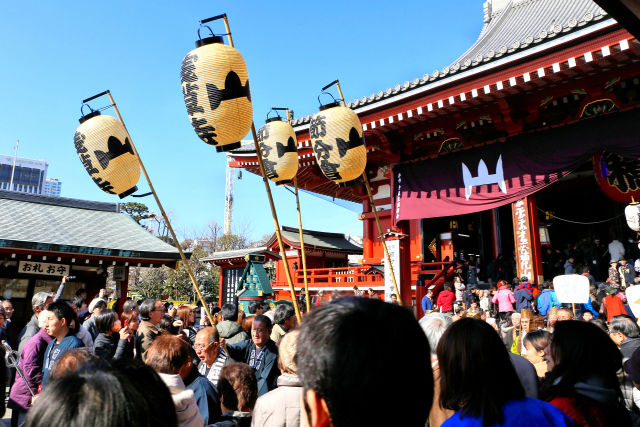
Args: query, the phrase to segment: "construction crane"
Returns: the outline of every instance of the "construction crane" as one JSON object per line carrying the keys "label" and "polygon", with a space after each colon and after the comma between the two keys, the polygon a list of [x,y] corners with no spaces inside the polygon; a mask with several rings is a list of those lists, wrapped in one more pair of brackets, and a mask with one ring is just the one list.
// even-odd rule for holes
{"label": "construction crane", "polygon": [[225,205],[224,228],[224,235],[231,234],[232,208],[233,210],[233,191],[234,183],[235,179],[233,171],[229,164],[230,157],[227,153],[226,177],[225,184]]}

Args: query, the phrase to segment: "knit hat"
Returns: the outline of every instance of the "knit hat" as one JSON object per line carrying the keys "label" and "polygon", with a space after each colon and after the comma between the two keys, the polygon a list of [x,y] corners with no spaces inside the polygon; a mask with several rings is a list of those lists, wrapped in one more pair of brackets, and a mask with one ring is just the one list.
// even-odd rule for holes
{"label": "knit hat", "polygon": [[606,293],[609,295],[613,295],[617,294],[618,291],[619,290],[611,286],[608,286],[606,289]]}
{"label": "knit hat", "polygon": [[101,301],[105,303],[106,305],[106,301],[104,299],[100,298],[94,298],[90,303],[88,307],[88,308],[89,313],[92,313],[96,305]]}

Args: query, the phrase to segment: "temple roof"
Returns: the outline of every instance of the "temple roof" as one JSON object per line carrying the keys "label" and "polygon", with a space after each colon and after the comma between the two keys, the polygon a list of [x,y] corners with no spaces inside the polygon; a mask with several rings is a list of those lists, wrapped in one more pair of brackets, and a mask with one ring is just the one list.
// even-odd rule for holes
{"label": "temple roof", "polygon": [[240,250],[223,251],[215,252],[211,255],[207,257],[201,259],[201,261],[210,261],[225,260],[239,258],[243,258],[249,254],[268,254],[274,257],[279,259],[280,255],[276,253],[269,250],[267,246],[262,246],[262,247],[239,249]]}
{"label": "temple roof", "polygon": [[61,252],[87,255],[145,259],[176,260],[180,258],[177,249],[154,236],[125,214],[120,212],[119,204],[98,202],[11,192],[0,190],[0,248],[26,249],[51,252]]}
{"label": "temple roof", "polygon": [[[525,55],[544,45],[551,45],[571,41],[563,37],[573,35],[577,38],[617,24],[604,10],[591,0],[490,0],[485,3],[485,24],[476,42],[452,64],[444,68],[392,87],[347,103],[348,107],[360,114],[370,110],[382,107],[396,98],[400,101],[441,86],[448,80],[452,81],[460,74],[472,74],[485,69],[487,64],[493,65],[502,59],[512,56],[515,61],[517,54]],[[292,120],[294,128],[307,128],[311,115]],[[492,10],[492,5],[501,5]]]}
{"label": "temple roof", "polygon": [[[347,240],[344,234],[307,230],[303,230],[303,236],[305,248],[311,247],[343,252],[357,254],[362,254],[362,247],[356,245]],[[292,246],[299,248],[300,244],[299,232],[298,228],[282,226],[281,233],[284,240]],[[275,232],[267,244],[269,246],[276,242]]]}

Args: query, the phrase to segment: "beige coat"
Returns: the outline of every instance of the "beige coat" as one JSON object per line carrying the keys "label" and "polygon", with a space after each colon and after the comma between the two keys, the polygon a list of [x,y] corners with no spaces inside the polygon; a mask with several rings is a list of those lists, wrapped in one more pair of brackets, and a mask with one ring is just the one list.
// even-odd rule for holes
{"label": "beige coat", "polygon": [[155,339],[160,334],[160,330],[154,325],[148,321],[142,321],[139,326],[138,330],[136,346],[137,353],[141,358],[143,362],[146,360],[147,352],[152,343]]}
{"label": "beige coat", "polygon": [[252,426],[278,427],[307,426],[304,417],[301,413],[302,385],[297,375],[285,373],[278,377],[277,383],[278,387],[258,398],[253,413]]}

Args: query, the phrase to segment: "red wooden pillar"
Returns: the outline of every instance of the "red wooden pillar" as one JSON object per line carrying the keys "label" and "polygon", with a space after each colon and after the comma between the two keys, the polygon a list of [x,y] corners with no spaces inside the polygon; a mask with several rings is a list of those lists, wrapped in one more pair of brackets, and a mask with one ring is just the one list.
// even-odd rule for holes
{"label": "red wooden pillar", "polygon": [[[373,219],[364,217],[362,221],[363,221],[363,259],[366,261],[373,257],[373,253],[374,239],[378,236],[373,234]],[[369,213],[371,209],[368,199],[364,199],[363,202],[363,214]]]}
{"label": "red wooden pillar", "polygon": [[527,199],[529,210],[529,214],[531,226],[531,233],[533,256],[533,265],[535,274],[534,278],[529,279],[534,282],[539,285],[543,282],[542,255],[540,237],[540,231],[538,215],[537,202],[535,196],[529,196]]}
{"label": "red wooden pillar", "polygon": [[496,259],[501,252],[500,247],[500,232],[499,213],[498,208],[494,208],[491,212],[491,224],[492,246],[492,257]]}
{"label": "red wooden pillar", "polygon": [[118,300],[117,311],[119,313],[121,313],[123,308],[124,302],[127,296],[128,290],[129,276],[129,272],[130,268],[125,266],[124,273],[124,279],[120,283],[120,296]]}
{"label": "red wooden pillar", "polygon": [[402,305],[408,307],[412,306],[412,290],[411,288],[414,283],[412,283],[411,266],[411,246],[410,225],[409,221],[401,221],[396,226],[401,234],[407,235],[400,239],[400,283],[398,284],[400,289]]}
{"label": "red wooden pillar", "polygon": [[222,267],[220,267],[219,280],[219,294],[218,307],[222,307],[222,300],[224,292],[225,292],[224,287],[224,270],[226,270]]}

